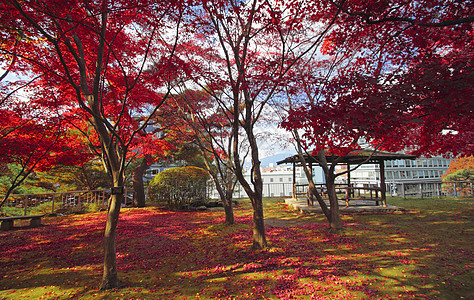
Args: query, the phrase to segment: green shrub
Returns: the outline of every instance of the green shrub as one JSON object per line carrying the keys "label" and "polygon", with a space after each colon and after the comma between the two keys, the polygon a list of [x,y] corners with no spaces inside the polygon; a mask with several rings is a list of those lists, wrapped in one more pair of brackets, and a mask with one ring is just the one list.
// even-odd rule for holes
{"label": "green shrub", "polygon": [[24,208],[18,207],[1,207],[0,210],[0,216],[19,216],[24,215]]}
{"label": "green shrub", "polygon": [[171,209],[184,209],[204,203],[206,200],[206,185],[209,178],[208,172],[203,169],[196,167],[188,166],[186,167],[178,167],[165,170],[154,177],[149,184],[149,199],[159,205],[167,207]]}

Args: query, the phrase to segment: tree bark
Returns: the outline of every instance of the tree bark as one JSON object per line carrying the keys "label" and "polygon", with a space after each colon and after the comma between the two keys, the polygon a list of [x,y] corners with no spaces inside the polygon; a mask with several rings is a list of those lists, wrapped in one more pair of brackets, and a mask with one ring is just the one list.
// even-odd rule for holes
{"label": "tree bark", "polygon": [[320,166],[323,168],[325,176],[326,181],[326,185],[330,208],[330,217],[328,219],[330,226],[330,231],[338,231],[343,229],[342,224],[339,207],[337,195],[335,189],[335,180],[336,176],[334,174],[336,164],[337,166],[337,161],[333,161],[331,165],[328,164],[324,150],[320,150],[318,153],[318,158]]}
{"label": "tree bark", "polygon": [[330,224],[330,229],[336,231],[343,230],[342,221],[340,216],[340,212],[337,195],[335,189],[334,176],[331,174],[327,174],[326,179],[326,184],[330,206],[330,219],[328,219],[328,220]]}
{"label": "tree bark", "polygon": [[255,250],[265,249],[268,246],[265,234],[264,216],[263,211],[263,206],[261,196],[259,200],[258,198],[251,199],[252,204],[253,208],[253,242],[252,249]]}
{"label": "tree bark", "polygon": [[249,142],[251,148],[252,164],[252,174],[253,180],[251,180],[253,184],[254,190],[249,195],[253,208],[253,220],[254,224],[253,231],[253,244],[252,248],[255,250],[260,249],[264,249],[268,246],[265,233],[263,205],[262,193],[263,189],[263,184],[260,167],[260,163],[258,151],[258,146],[254,135],[253,134],[253,128],[247,125],[246,130]]}
{"label": "tree bark", "polygon": [[233,195],[233,190],[229,191],[228,189],[225,194],[225,199],[223,199],[223,205],[225,213],[225,224],[231,225],[235,222],[233,210],[233,206],[232,199],[233,201],[232,193]]}
{"label": "tree bark", "polygon": [[[262,193],[263,189],[263,185],[260,167],[260,163],[258,151],[258,146],[253,132],[253,128],[251,124],[251,116],[247,115],[246,119],[246,123],[243,127],[246,132],[251,151],[252,169],[250,181],[253,187],[253,189],[245,178],[240,164],[238,146],[238,114],[236,114],[233,126],[234,126],[234,143],[233,147],[234,159],[234,165],[236,169],[235,174],[239,182],[249,197],[251,201],[253,209],[253,244],[252,249],[256,250],[260,249],[264,249],[268,247],[265,234]],[[237,106],[234,111],[238,111]],[[248,107],[247,113],[250,111]],[[235,102],[234,105],[238,105]]]}
{"label": "tree bark", "polygon": [[311,180],[307,180],[309,181],[309,193],[310,197],[315,197],[317,200],[324,214],[329,221],[331,220],[331,212],[329,208],[327,206],[320,194],[317,190],[311,177]]}
{"label": "tree bark", "polygon": [[146,205],[145,196],[145,192],[143,178],[145,172],[149,167],[148,161],[148,157],[146,156],[145,156],[140,164],[133,169],[132,178],[134,193],[133,201],[132,205],[135,207],[145,207]]}
{"label": "tree bark", "polygon": [[[104,256],[103,275],[100,290],[104,290],[118,288],[120,284],[118,277],[116,265],[116,245],[115,241],[116,235],[116,229],[120,212],[121,203],[123,199],[123,193],[119,194],[112,194],[110,200],[105,231],[104,238]],[[124,186],[122,180],[120,180],[113,186],[119,188]]]}

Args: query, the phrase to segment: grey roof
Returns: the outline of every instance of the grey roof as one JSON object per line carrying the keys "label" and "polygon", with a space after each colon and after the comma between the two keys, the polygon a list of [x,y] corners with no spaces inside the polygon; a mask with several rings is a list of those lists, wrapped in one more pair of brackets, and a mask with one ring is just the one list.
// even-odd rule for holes
{"label": "grey roof", "polygon": [[[413,160],[417,158],[417,156],[408,154],[387,152],[362,149],[354,150],[345,155],[341,157],[338,155],[331,154],[329,151],[326,151],[326,159],[329,164],[337,160],[337,163],[352,164],[369,164],[378,163],[381,161],[391,160],[408,159]],[[299,165],[300,161],[298,154],[288,157],[281,161],[277,162],[277,164],[294,163]],[[319,163],[318,157],[316,156],[305,154],[304,157],[307,163]]]}

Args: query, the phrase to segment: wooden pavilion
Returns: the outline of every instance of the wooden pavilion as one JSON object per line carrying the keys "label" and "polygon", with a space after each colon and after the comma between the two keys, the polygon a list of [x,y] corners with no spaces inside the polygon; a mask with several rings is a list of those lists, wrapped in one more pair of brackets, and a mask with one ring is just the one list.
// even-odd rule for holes
{"label": "wooden pavilion", "polygon": [[[354,150],[343,156],[331,154],[326,150],[326,160],[328,164],[332,164],[345,165],[349,171],[351,166],[367,164],[378,164],[380,172],[379,187],[366,188],[354,187],[351,185],[350,172],[347,173],[347,182],[344,186],[338,185],[337,189],[346,191],[345,195],[346,205],[347,207],[349,204],[349,200],[354,199],[355,192],[358,191],[360,196],[361,190],[368,191],[370,192],[370,197],[364,197],[363,200],[373,200],[378,202],[379,200],[386,206],[385,162],[386,161],[404,159],[415,160],[417,156],[408,154],[369,150],[364,149]],[[306,194],[306,192],[300,192],[297,188],[306,185],[298,185],[296,182],[296,167],[301,167],[301,162],[298,155],[294,155],[284,159],[284,160],[277,162],[278,165],[291,163],[293,166],[293,198],[296,198],[298,194]],[[320,162],[317,156],[305,154],[304,158],[310,170],[312,171],[312,166],[315,165],[319,166]],[[380,191],[380,199],[378,194]],[[373,193],[375,193],[375,197],[373,197]],[[322,185],[322,191],[324,188]],[[362,199],[361,197],[356,199]]]}

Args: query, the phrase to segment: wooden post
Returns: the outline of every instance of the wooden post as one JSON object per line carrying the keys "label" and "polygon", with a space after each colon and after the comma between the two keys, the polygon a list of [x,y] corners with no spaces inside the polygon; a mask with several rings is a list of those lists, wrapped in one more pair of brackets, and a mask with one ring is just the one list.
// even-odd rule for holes
{"label": "wooden post", "polygon": [[386,201],[386,188],[385,177],[385,173],[384,160],[382,159],[380,160],[379,160],[380,178],[381,196],[383,206],[387,206]]}
{"label": "wooden post", "polygon": [[124,188],[124,191],[123,204],[125,206],[127,202],[127,188]]}
{"label": "wooden post", "polygon": [[350,206],[349,205],[350,193],[351,193],[350,191],[350,187],[348,186],[349,187],[345,187],[346,191],[346,197],[345,195],[346,199],[345,199],[346,201],[346,207]]}
{"label": "wooden post", "polygon": [[24,213],[25,217],[27,215],[28,201],[28,196],[25,196],[24,205]]}
{"label": "wooden post", "polygon": [[55,214],[54,213],[55,200],[56,194],[53,194],[52,197],[52,205],[51,214]]}
{"label": "wooden post", "polygon": [[297,190],[296,185],[296,165],[294,161],[293,164],[293,172],[292,176],[293,186],[293,199],[296,200],[297,200],[297,196],[296,194]]}
{"label": "wooden post", "polygon": [[[351,182],[350,169],[350,165],[351,164],[347,163],[347,171],[348,169],[347,177],[347,181],[348,187],[351,187]],[[349,196],[353,196],[354,192],[353,190],[349,190]]]}
{"label": "wooden post", "polygon": [[406,183],[402,182],[402,195],[404,200],[406,200],[405,189],[405,184]]}

